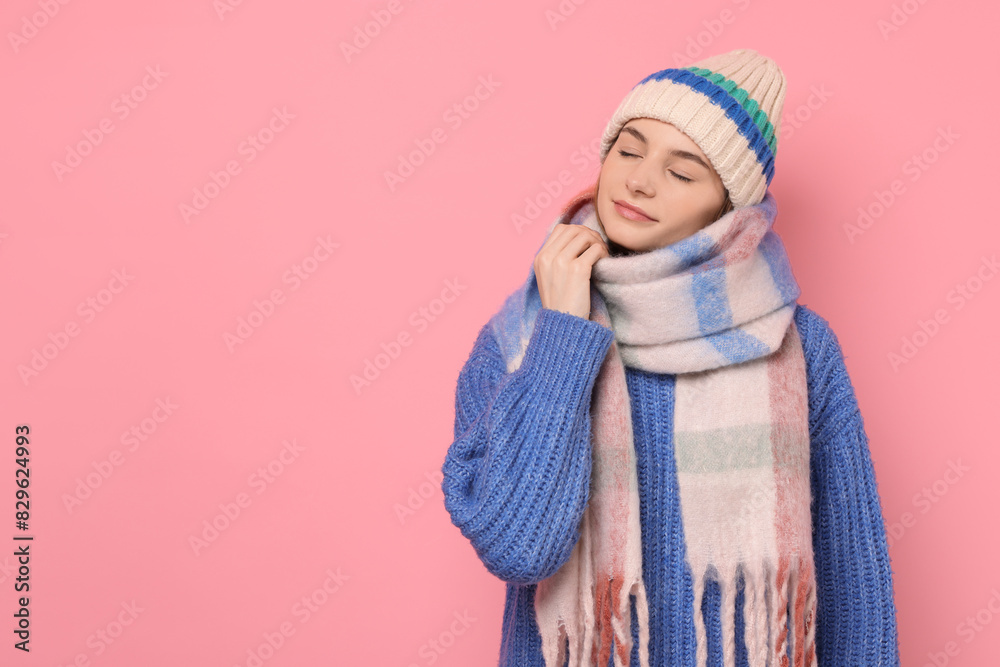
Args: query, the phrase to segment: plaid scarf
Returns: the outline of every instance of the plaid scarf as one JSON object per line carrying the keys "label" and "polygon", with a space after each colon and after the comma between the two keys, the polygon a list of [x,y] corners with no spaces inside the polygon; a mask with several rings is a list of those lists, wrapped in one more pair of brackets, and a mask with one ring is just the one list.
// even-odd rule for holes
{"label": "plaid scarf", "polygon": [[[804,356],[793,316],[799,291],[781,240],[773,230],[777,204],[769,191],[758,205],[737,208],[690,236],[669,246],[634,255],[602,258],[592,267],[591,319],[614,330],[615,338],[596,377],[591,400],[592,461],[590,495],[580,526],[580,537],[568,561],[555,574],[536,585],[535,608],[546,667],[555,667],[570,666],[608,665],[613,645],[615,667],[629,665],[632,646],[630,595],[636,596],[641,667],[648,667],[649,614],[643,578],[638,488],[630,402],[623,366],[676,375],[673,439],[685,544],[685,556],[693,584],[698,667],[707,665],[707,635],[701,611],[706,578],[717,580],[720,589],[724,665],[735,665],[735,603],[739,577],[744,581],[745,642],[750,666],[786,665],[814,667],[816,593],[811,535],[808,407]],[[491,321],[509,372],[519,368],[541,304],[533,267],[525,284],[509,296]],[[584,224],[607,238],[596,217],[591,192],[572,201],[555,223]]]}

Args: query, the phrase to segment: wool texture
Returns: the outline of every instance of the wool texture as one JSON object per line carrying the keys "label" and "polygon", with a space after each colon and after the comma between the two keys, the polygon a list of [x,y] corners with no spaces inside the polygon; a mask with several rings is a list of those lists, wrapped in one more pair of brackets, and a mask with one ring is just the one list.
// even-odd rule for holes
{"label": "wool texture", "polygon": [[[642,545],[635,455],[625,365],[652,372],[676,374],[675,452],[687,565],[693,578],[698,667],[707,665],[707,639],[701,604],[707,581],[716,581],[722,596],[724,665],[735,665],[735,604],[738,579],[744,582],[743,628],[749,666],[786,665],[815,667],[816,586],[811,538],[808,400],[803,349],[793,317],[800,292],[781,241],[773,229],[777,211],[773,196],[768,192],[759,204],[735,209],[688,238],[662,248],[632,256],[602,258],[593,266],[590,319],[614,331],[614,338],[598,374],[592,394],[592,467],[589,499],[580,525],[580,537],[568,560],[552,575],[537,584],[535,608],[546,666],[629,665],[632,648],[630,597],[635,597],[641,666],[648,667],[648,606],[642,574]],[[508,297],[490,323],[509,372],[517,370],[523,360],[541,305],[533,267],[524,285]],[[588,195],[577,200],[552,224],[583,224],[605,236]]]}

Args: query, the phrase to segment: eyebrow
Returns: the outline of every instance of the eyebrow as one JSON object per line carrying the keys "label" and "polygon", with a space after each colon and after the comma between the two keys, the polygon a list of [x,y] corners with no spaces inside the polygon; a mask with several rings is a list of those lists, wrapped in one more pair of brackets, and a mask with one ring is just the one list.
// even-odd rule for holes
{"label": "eyebrow", "polygon": [[[670,149],[667,154],[696,162],[711,172],[712,169],[701,157],[688,151],[676,149]],[[648,144],[646,137],[638,130],[630,126],[626,126],[621,130],[632,134],[638,140],[645,144]]]}

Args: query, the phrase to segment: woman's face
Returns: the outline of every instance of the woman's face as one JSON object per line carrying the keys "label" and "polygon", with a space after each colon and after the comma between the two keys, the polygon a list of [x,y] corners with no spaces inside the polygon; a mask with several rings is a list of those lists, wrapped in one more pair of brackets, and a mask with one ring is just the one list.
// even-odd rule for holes
{"label": "woman's face", "polygon": [[[716,220],[725,199],[725,186],[707,158],[694,141],[671,124],[648,118],[636,118],[626,123],[604,161],[599,177],[596,201],[597,215],[610,241],[613,255],[628,251],[643,252],[660,248],[686,238]],[[629,206],[641,209],[641,214],[630,211]],[[615,253],[614,243],[621,247]]]}

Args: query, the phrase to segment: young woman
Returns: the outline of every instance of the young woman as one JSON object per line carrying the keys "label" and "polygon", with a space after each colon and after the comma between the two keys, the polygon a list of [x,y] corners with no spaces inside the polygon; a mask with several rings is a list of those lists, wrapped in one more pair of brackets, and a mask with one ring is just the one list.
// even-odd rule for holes
{"label": "young woman", "polygon": [[681,69],[665,69],[641,80],[624,99],[604,130],[597,186],[574,199],[550,228],[524,284],[483,327],[456,384],[455,436],[442,468],[445,506],[488,570],[507,583],[500,666],[625,665],[659,666],[899,665],[896,614],[883,517],[864,425],[837,338],[824,318],[797,302],[800,292],[781,241],[773,229],[777,206],[770,191],[786,83],[776,63],[752,50],[742,48]]}

